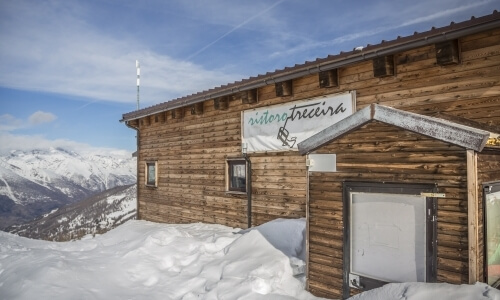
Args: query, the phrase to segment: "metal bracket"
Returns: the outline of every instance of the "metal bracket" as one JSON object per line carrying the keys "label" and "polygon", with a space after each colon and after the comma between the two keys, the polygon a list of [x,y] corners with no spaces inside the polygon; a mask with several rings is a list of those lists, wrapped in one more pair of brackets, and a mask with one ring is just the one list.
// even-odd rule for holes
{"label": "metal bracket", "polygon": [[349,275],[349,285],[350,287],[362,290],[364,290],[364,286],[360,283],[360,279],[358,275],[350,274]]}
{"label": "metal bracket", "polygon": [[422,192],[420,195],[424,197],[439,198],[444,198],[446,197],[445,193],[426,193]]}

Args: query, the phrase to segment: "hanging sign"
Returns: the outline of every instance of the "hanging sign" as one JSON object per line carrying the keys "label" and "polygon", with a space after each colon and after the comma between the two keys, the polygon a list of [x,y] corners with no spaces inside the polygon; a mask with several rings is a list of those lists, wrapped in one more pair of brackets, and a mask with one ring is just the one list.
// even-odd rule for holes
{"label": "hanging sign", "polygon": [[242,142],[246,147],[248,153],[253,152],[276,151],[289,151],[297,150],[297,144],[355,112],[355,92],[320,97],[278,105],[243,111],[242,114]]}

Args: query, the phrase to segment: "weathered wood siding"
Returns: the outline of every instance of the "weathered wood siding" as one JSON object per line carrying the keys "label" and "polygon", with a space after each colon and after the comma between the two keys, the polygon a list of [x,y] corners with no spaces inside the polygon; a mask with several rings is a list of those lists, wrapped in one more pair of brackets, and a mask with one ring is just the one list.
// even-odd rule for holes
{"label": "weathered wood siding", "polygon": [[[258,104],[243,104],[237,95],[230,99],[227,110],[214,110],[214,100],[205,100],[201,114],[192,115],[189,107],[184,107],[174,120],[170,111],[140,119],[140,138],[138,155],[139,171],[139,218],[159,222],[176,223],[199,222],[216,223],[246,228],[247,195],[234,195],[225,193],[225,159],[241,157],[241,111],[249,109],[342,92],[356,91],[358,110],[372,103],[376,103],[426,115],[445,114],[464,118],[491,125],[500,125],[500,29],[460,38],[458,42],[461,52],[459,65],[437,66],[434,44],[394,54],[395,75],[378,78],[374,77],[372,61],[367,61],[338,69],[338,87],[319,88],[318,73],[292,80],[292,96],[277,97],[274,83],[258,89]],[[342,210],[341,181],[347,179],[404,182],[438,183],[441,192],[448,196],[438,200],[438,280],[453,283],[468,282],[466,150],[378,123],[372,123],[338,140],[319,151],[337,153],[339,173],[310,174],[309,259],[309,289],[316,295],[338,297],[342,294]],[[251,154],[252,168],[252,226],[280,217],[304,217],[306,210],[307,174],[304,157],[295,152],[287,153],[273,153]],[[144,186],[144,163],[149,160],[159,160],[159,183],[157,189]],[[478,175],[483,181],[489,176],[486,171]]]}
{"label": "weathered wood siding", "polygon": [[[213,100],[205,101],[202,114],[192,115],[190,108],[184,108],[180,118],[172,118],[171,112],[161,113],[140,120],[139,169],[139,218],[158,222],[175,223],[206,222],[243,228],[247,228],[247,196],[226,193],[226,158],[241,158],[241,111],[247,109],[294,100],[294,97],[279,98],[275,96],[274,85],[261,89],[257,105],[242,104],[240,99],[231,99],[227,110],[215,110]],[[282,153],[249,154],[252,164],[252,225],[258,225],[279,217],[290,218],[305,217],[306,191],[306,173],[305,158],[296,152]],[[157,160],[159,182],[156,188],[145,186],[145,161]]]}
{"label": "weathered wood siding", "polygon": [[454,283],[463,283],[468,281],[467,252],[467,174],[466,157],[464,149],[380,123],[376,122],[367,125],[322,148],[318,153],[337,153],[337,173],[310,173],[309,246],[309,289],[316,294],[331,297],[340,297],[342,293],[342,247],[343,241],[342,230],[343,226],[342,213],[343,206],[342,191],[342,182],[346,180],[409,183],[429,183],[438,185],[439,192],[446,194],[446,198],[438,198],[438,221],[437,225],[438,241],[437,277],[439,281]]}
{"label": "weathered wood siding", "polygon": [[[375,122],[365,126],[320,149],[317,153],[337,153],[337,173],[310,173],[308,286],[310,291],[319,296],[339,298],[342,294],[342,180],[386,181],[414,183],[437,183],[440,192],[446,193],[446,198],[438,198],[438,271],[437,275],[438,281],[453,283],[468,283],[467,170],[466,150]],[[357,110],[372,103],[376,103],[422,114],[433,115],[438,113],[461,117],[490,125],[500,125],[500,29],[461,38],[458,43],[461,49],[461,64],[440,67],[436,63],[435,50],[433,44],[394,55],[396,72],[394,76],[374,78],[371,61],[339,69],[339,87],[331,89],[340,91],[357,90]],[[498,176],[498,159],[487,167],[484,161],[492,158],[478,155],[478,175],[481,182]],[[482,256],[477,263],[482,263]]]}

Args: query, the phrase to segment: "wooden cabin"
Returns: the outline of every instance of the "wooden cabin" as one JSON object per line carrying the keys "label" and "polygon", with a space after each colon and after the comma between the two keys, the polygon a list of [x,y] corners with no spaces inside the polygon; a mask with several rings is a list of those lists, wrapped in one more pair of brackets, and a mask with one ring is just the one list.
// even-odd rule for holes
{"label": "wooden cabin", "polygon": [[391,282],[409,281],[461,283],[486,282],[497,287],[500,270],[500,227],[500,12],[489,15],[374,45],[250,78],[125,114],[121,121],[137,131],[138,163],[138,218],[157,222],[174,223],[206,222],[244,228],[258,225],[277,218],[307,218],[307,288],[313,294],[329,298],[341,298]]}

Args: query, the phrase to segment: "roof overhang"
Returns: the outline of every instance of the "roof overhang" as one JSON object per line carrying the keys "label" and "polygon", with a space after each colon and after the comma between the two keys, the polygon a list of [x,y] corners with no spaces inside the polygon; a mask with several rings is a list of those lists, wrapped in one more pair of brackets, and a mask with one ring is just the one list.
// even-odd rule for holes
{"label": "roof overhang", "polygon": [[149,107],[123,114],[120,122],[124,122],[142,118],[155,114],[205,101],[212,99],[258,88],[268,85],[301,77],[350,65],[379,57],[393,54],[423,46],[454,39],[492,29],[500,28],[500,13],[494,10],[493,14],[459,23],[452,23],[448,26],[443,27],[405,37],[400,37],[391,41],[384,41],[376,45],[369,45],[361,50],[355,50],[334,55],[290,67],[234,82],[201,92],[162,103]]}
{"label": "roof overhang", "polygon": [[299,153],[303,155],[311,152],[330,142],[334,141],[342,136],[359,128],[372,121],[378,121],[445,142],[468,149],[481,152],[488,140],[492,136],[491,132],[441,119],[409,112],[377,104],[371,104],[348,117],[332,125],[298,144]]}

